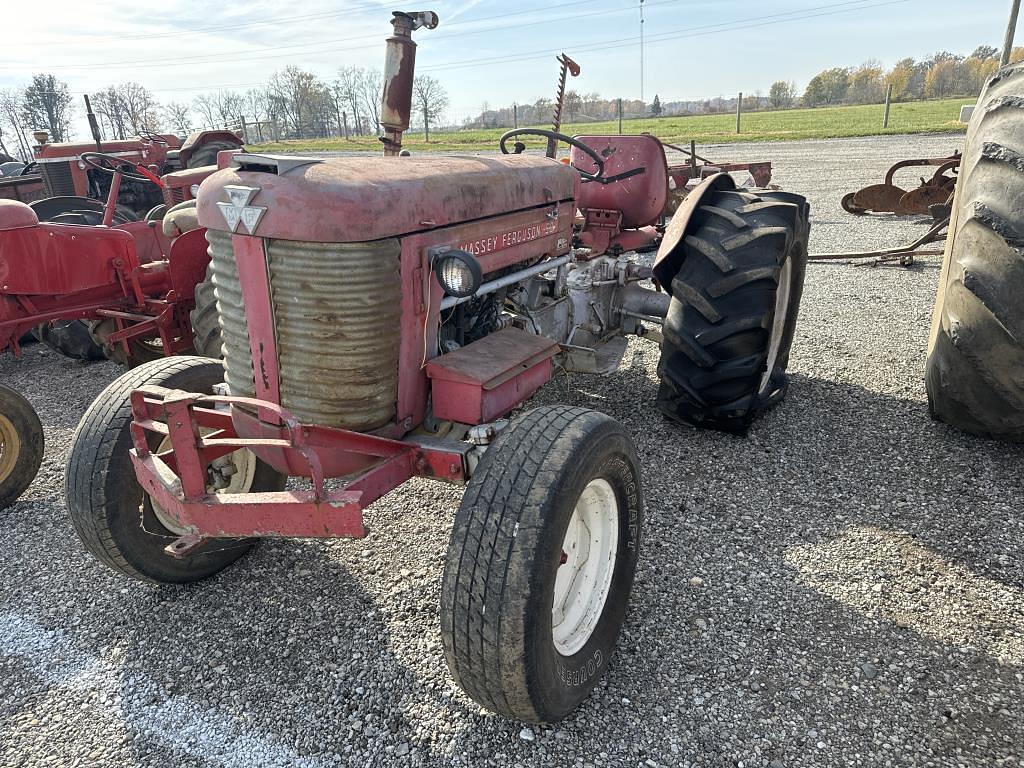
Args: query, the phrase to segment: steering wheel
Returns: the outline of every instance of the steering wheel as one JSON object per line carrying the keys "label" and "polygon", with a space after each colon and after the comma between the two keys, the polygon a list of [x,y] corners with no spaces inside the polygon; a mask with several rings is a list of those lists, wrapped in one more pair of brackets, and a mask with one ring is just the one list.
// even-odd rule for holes
{"label": "steering wheel", "polygon": [[[113,176],[119,174],[123,177],[135,181],[152,183],[161,188],[165,186],[164,182],[155,174],[144,166],[124,158],[98,152],[87,152],[80,155],[81,161],[93,169]],[[132,168],[134,172],[126,171],[125,166]]]}
{"label": "steering wheel", "polygon": [[37,166],[37,162],[33,160],[28,163],[23,167],[19,173],[19,176],[23,176],[28,175],[34,172]]}
{"label": "steering wheel", "polygon": [[499,146],[502,154],[519,154],[526,148],[521,142],[517,142],[512,153],[507,146],[507,141],[513,137],[529,135],[538,136],[565,143],[580,150],[594,162],[597,168],[597,173],[590,173],[577,168],[576,169],[584,180],[595,181],[601,181],[604,174],[604,161],[597,151],[580,141],[567,135],[550,130],[534,128],[525,128],[510,130],[501,136]]}
{"label": "steering wheel", "polygon": [[136,132],[138,136],[154,144],[161,144],[167,146],[168,144],[167,140],[160,135],[147,129],[140,129]]}

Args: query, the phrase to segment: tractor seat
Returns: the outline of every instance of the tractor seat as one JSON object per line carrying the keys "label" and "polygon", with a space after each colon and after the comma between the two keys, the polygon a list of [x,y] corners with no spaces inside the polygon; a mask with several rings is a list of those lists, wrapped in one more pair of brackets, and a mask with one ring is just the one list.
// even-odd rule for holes
{"label": "tractor seat", "polygon": [[172,207],[164,214],[161,223],[163,233],[167,238],[172,239],[186,232],[196,229],[200,226],[196,206],[196,200],[192,199],[178,204]]}
{"label": "tractor seat", "polygon": [[[663,214],[669,194],[667,163],[662,143],[655,137],[648,135],[622,136],[590,136],[583,135],[573,137],[595,150],[604,160],[604,177],[612,177],[642,167],[644,172],[610,183],[588,182],[581,184],[577,205],[582,212],[588,209],[614,210],[622,212],[621,228],[636,229],[657,223]],[[578,149],[572,148],[570,157],[572,164],[583,171],[593,173],[597,170],[593,161]]]}

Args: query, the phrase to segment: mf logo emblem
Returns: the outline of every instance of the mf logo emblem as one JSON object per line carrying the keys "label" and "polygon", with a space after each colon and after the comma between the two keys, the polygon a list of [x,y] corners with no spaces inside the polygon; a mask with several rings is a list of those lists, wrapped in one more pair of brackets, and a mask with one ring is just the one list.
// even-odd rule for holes
{"label": "mf logo emblem", "polygon": [[228,194],[229,202],[216,202],[231,232],[237,232],[240,223],[249,234],[254,234],[256,228],[262,217],[267,211],[266,207],[248,205],[260,190],[260,187],[249,187],[237,185],[225,185],[224,189]]}

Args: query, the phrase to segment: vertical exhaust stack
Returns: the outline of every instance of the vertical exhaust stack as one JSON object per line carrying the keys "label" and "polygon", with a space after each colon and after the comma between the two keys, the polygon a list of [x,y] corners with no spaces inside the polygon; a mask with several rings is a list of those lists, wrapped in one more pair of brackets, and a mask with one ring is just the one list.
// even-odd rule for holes
{"label": "vertical exhaust stack", "polygon": [[411,116],[416,44],[412,39],[411,32],[420,28],[434,29],[438,24],[438,15],[432,11],[420,12],[394,12],[391,22],[394,29],[393,35],[387,39],[381,114],[381,123],[385,134],[379,138],[384,144],[384,156],[396,156],[400,154],[403,132],[409,128]]}
{"label": "vertical exhaust stack", "polygon": [[86,94],[84,97],[86,108],[86,113],[91,133],[96,145],[97,151],[102,152],[102,138],[96,116],[92,109],[89,96]]}

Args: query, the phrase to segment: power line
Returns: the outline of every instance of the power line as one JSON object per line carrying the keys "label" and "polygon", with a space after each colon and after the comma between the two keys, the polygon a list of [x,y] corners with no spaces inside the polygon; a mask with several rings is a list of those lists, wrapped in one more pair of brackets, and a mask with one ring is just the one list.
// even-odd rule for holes
{"label": "power line", "polygon": [[[160,59],[148,58],[123,61],[108,61],[94,65],[58,65],[46,69],[106,69],[131,66],[162,66],[166,62],[184,63],[201,58],[207,59],[211,54],[187,58],[173,57]],[[444,25],[444,30],[511,16],[519,16],[536,11],[546,11],[556,8],[564,8],[577,5],[593,5],[595,0],[570,0],[567,2],[553,3],[541,8],[531,8],[472,18],[466,18]],[[317,41],[304,40],[303,42],[286,45],[260,45],[255,50],[269,50],[304,49],[308,52],[311,46],[333,45],[360,40],[380,40],[380,32],[371,34]],[[142,35],[131,37],[112,37],[108,40],[130,40],[141,39],[148,40],[163,37],[172,37],[195,34],[191,31],[166,33],[162,35]],[[360,6],[346,10],[314,15],[324,16],[349,15],[352,11],[372,8],[376,10],[381,8],[377,4]],[[594,13],[577,14],[573,16],[623,12],[625,8],[612,8]],[[207,60],[218,61],[226,55],[234,52],[247,54],[250,50],[223,52]],[[542,19],[540,22],[517,24],[517,28],[549,23],[551,19]],[[254,22],[251,24],[279,24],[274,19],[267,22]],[[207,30],[228,30],[233,28],[229,27],[216,28],[212,27]],[[461,34],[464,36],[490,30],[480,30]],[[679,0],[663,0],[659,4],[670,2],[679,2]],[[14,69],[14,66],[6,65],[0,69]],[[454,36],[441,34],[441,39]],[[96,40],[101,38],[90,38],[90,44]],[[497,27],[489,29],[505,29]],[[372,46],[359,46],[363,48]]]}
{"label": "power line", "polygon": [[[854,12],[903,3],[911,0],[844,0],[843,2],[833,3],[792,11],[753,17],[745,19],[701,25],[662,32],[648,37],[648,41],[656,43],[685,38],[711,35],[777,24]],[[498,65],[543,59],[563,48],[541,49],[503,56],[442,62],[421,67],[419,71],[444,71],[469,65],[480,66]],[[630,47],[637,44],[638,37],[626,37],[575,46],[571,49],[574,53]],[[266,82],[220,83],[218,89],[260,87]],[[192,92],[204,90],[202,86],[189,87],[167,87],[156,89],[156,93],[175,92]],[[602,14],[631,9],[627,8],[613,11],[597,11],[586,14],[577,14],[570,18]],[[562,7],[581,4],[592,0],[575,0],[549,7]],[[656,0],[645,4],[649,7],[658,4],[666,4],[674,0]],[[497,18],[493,16],[456,23],[471,23]],[[348,50],[377,47],[379,41],[370,46],[349,47]],[[487,29],[461,34],[460,37],[493,30]],[[558,20],[547,19],[530,24],[548,24]],[[440,36],[424,38],[430,43],[436,42]],[[125,62],[120,65],[139,64],[132,62]],[[518,13],[498,15],[500,16],[518,15]],[[182,63],[182,59],[173,59],[177,63]],[[371,36],[363,36],[355,39],[364,39]],[[216,61],[223,60],[221,55]]]}
{"label": "power line", "polygon": [[[880,2],[871,2],[867,0],[849,0],[845,2],[816,7],[822,9],[861,3],[855,7],[824,11],[820,13],[808,13],[790,18],[775,18],[786,14],[775,14],[763,17],[755,17],[737,22],[727,22],[719,24],[679,29],[648,36],[647,41],[656,43],[685,38],[703,36],[833,15],[910,2],[912,0],[884,0]],[[487,66],[493,64],[505,64],[544,58],[552,53],[562,50],[562,48],[553,48],[508,55],[503,57],[453,61],[422,67],[421,71],[439,71],[471,65]],[[639,36],[602,41],[576,46],[570,49],[575,53],[597,50],[605,50],[632,46],[638,44]],[[773,19],[765,22],[759,19]],[[713,30],[708,27],[719,27]]]}
{"label": "power line", "polygon": [[[286,17],[273,17],[260,20],[218,25],[208,27],[161,33],[142,33],[135,35],[117,35],[89,36],[89,43],[106,40],[149,40],[175,37],[207,34],[211,32],[246,29],[261,26],[286,24],[342,16],[349,16],[353,13],[364,10],[380,10],[381,6],[376,3],[369,3],[348,8],[343,11],[324,12],[297,16],[293,15]],[[29,43],[23,44],[38,47],[40,40],[35,38]],[[16,42],[8,45],[18,45]]]}
{"label": "power line", "polygon": [[[174,57],[161,59],[129,60],[91,64],[51,65],[48,69],[100,70],[131,66],[138,68],[163,67],[168,64],[176,65],[214,63],[221,62],[226,55],[239,54],[247,61],[292,57],[297,53],[324,53],[338,44],[364,40],[374,40],[372,44],[357,46],[346,46],[347,51],[374,49],[378,47],[381,37],[380,31],[370,34],[331,39],[313,43],[307,42],[289,45],[259,47],[256,51],[289,51],[285,53],[262,55],[252,55],[251,51],[233,51],[213,56],[206,54],[189,57]],[[543,18],[536,21],[516,23],[517,29],[589,17],[629,12],[629,8],[612,8],[553,18]],[[485,33],[506,28],[502,25],[452,34],[439,34],[430,37],[431,43]],[[459,26],[523,15],[517,11],[453,22],[443,28]],[[572,0],[550,5],[548,10],[585,4],[592,5],[593,0]],[[681,0],[656,0],[647,5],[664,5],[677,3]],[[18,69],[18,65],[0,65],[0,69]]]}
{"label": "power line", "polygon": [[[317,43],[304,43],[279,46],[269,46],[257,49],[261,51],[288,51],[284,53],[255,55],[248,51],[220,53],[214,56],[208,54],[189,57],[175,57],[162,59],[128,60],[90,64],[51,65],[49,69],[99,70],[125,67],[146,68],[161,68],[168,63],[173,65],[219,63],[228,55],[236,53],[248,61],[264,60],[290,57],[300,52],[309,53],[323,53],[339,43],[348,43],[363,40],[373,40],[370,44],[358,46],[347,46],[346,51],[375,49],[379,46],[380,33],[325,40]],[[629,12],[629,8],[619,8],[593,11],[555,18],[545,18],[532,22],[517,23],[517,28],[550,24],[583,18]],[[847,0],[837,3],[756,17],[741,21],[752,21],[793,16],[820,9],[863,4],[869,0]],[[420,45],[431,45],[455,38],[459,39],[504,28],[502,25],[455,34],[437,34],[426,38]],[[521,11],[453,22],[448,27],[488,21],[521,15]],[[571,0],[567,2],[550,5],[550,9],[569,7],[591,2],[591,0]],[[688,28],[695,30],[735,25],[736,21],[711,24]],[[675,3],[679,0],[657,0],[646,3],[647,7]],[[0,69],[17,69],[18,65],[0,65]],[[593,50],[584,48],[574,46],[573,50]],[[652,39],[659,38],[657,33]]]}

